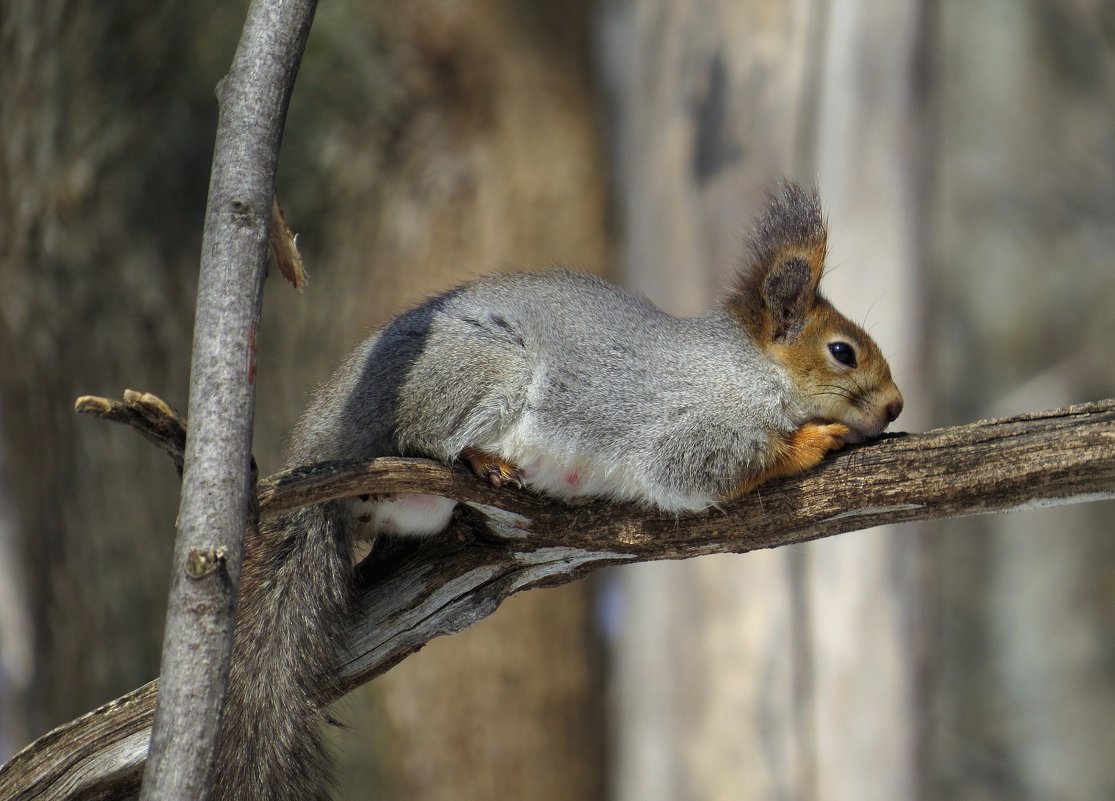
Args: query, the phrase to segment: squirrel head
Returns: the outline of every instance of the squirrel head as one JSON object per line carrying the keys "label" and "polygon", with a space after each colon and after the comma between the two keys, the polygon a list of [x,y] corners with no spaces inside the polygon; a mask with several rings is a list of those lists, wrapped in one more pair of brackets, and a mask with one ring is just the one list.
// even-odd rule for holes
{"label": "squirrel head", "polygon": [[766,213],[758,219],[751,242],[752,258],[741,271],[726,305],[756,344],[790,374],[803,423],[810,421],[841,422],[852,430],[847,442],[856,442],[879,435],[900,413],[904,402],[881,351],[865,330],[839,313],[817,289],[824,269],[827,235],[818,194],[788,181],[770,198]]}

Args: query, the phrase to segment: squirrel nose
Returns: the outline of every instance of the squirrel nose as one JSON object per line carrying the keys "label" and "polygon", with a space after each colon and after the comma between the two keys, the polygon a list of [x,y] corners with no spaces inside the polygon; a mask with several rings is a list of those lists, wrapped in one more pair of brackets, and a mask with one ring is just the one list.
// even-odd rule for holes
{"label": "squirrel nose", "polygon": [[894,422],[900,414],[903,408],[903,400],[900,396],[886,405],[885,412],[888,423]]}

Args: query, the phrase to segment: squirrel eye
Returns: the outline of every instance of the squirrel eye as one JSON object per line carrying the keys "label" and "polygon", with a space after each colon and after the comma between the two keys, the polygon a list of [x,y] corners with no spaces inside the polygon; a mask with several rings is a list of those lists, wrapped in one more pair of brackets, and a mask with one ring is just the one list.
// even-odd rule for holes
{"label": "squirrel eye", "polygon": [[857,364],[855,352],[852,346],[845,342],[840,341],[827,344],[828,348],[834,359],[840,363],[852,368],[856,368]]}

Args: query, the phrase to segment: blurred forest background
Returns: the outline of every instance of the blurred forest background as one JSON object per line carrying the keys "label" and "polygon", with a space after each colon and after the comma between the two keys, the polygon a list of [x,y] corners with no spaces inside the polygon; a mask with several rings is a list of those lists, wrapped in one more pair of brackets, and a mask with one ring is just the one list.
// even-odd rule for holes
{"label": "blurred forest background", "polygon": [[[425,295],[493,268],[565,266],[601,271],[679,314],[700,312],[730,276],[764,191],[784,175],[818,183],[831,220],[830,294],[840,309],[867,324],[890,357],[908,404],[897,428],[913,430],[1115,395],[1115,4],[1109,0],[699,0],[569,0],[384,0],[322,3],[291,104],[278,187],[312,277],[304,295],[272,280],[265,299],[255,449],[263,474],[279,469],[284,435],[314,387],[365,333]],[[519,595],[474,629],[437,642],[338,705],[343,782],[337,798],[675,801],[1115,798],[1115,506],[1107,503],[854,534],[782,551],[629,568],[571,586]],[[185,410],[196,272],[216,113],[213,88],[230,63],[245,4],[217,2],[6,0],[0,10],[0,760],[52,728],[156,676],[178,486],[170,461],[132,432],[72,414],[75,396],[147,389]]]}

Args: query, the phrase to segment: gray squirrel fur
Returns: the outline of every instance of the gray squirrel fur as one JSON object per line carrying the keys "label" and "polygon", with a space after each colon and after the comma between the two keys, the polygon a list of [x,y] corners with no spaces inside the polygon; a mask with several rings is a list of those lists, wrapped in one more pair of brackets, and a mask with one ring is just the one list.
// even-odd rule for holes
{"label": "gray squirrel fur", "polygon": [[[789,475],[819,461],[825,451],[880,434],[901,410],[901,396],[878,349],[864,330],[837,314],[817,290],[824,259],[824,223],[817,194],[788,182],[773,197],[757,225],[751,255],[724,304],[693,320],[670,316],[647,301],[595,277],[565,271],[493,275],[445,292],[394,319],[357,348],[316,395],[294,431],[287,466],[391,455],[425,456],[451,462],[468,450],[497,455],[525,487],[561,498],[598,497],[643,504],[681,513],[698,511],[750,488],[765,475]],[[233,663],[211,801],[326,801],[332,771],[322,735],[323,714],[318,708],[345,631],[354,590],[350,550],[353,541],[381,533],[433,535],[447,524],[455,502],[428,495],[374,501],[371,528],[358,524],[359,501],[334,501],[285,514],[268,523],[246,551]],[[852,366],[838,362],[832,343],[852,343]],[[814,449],[798,459],[803,443]]]}

